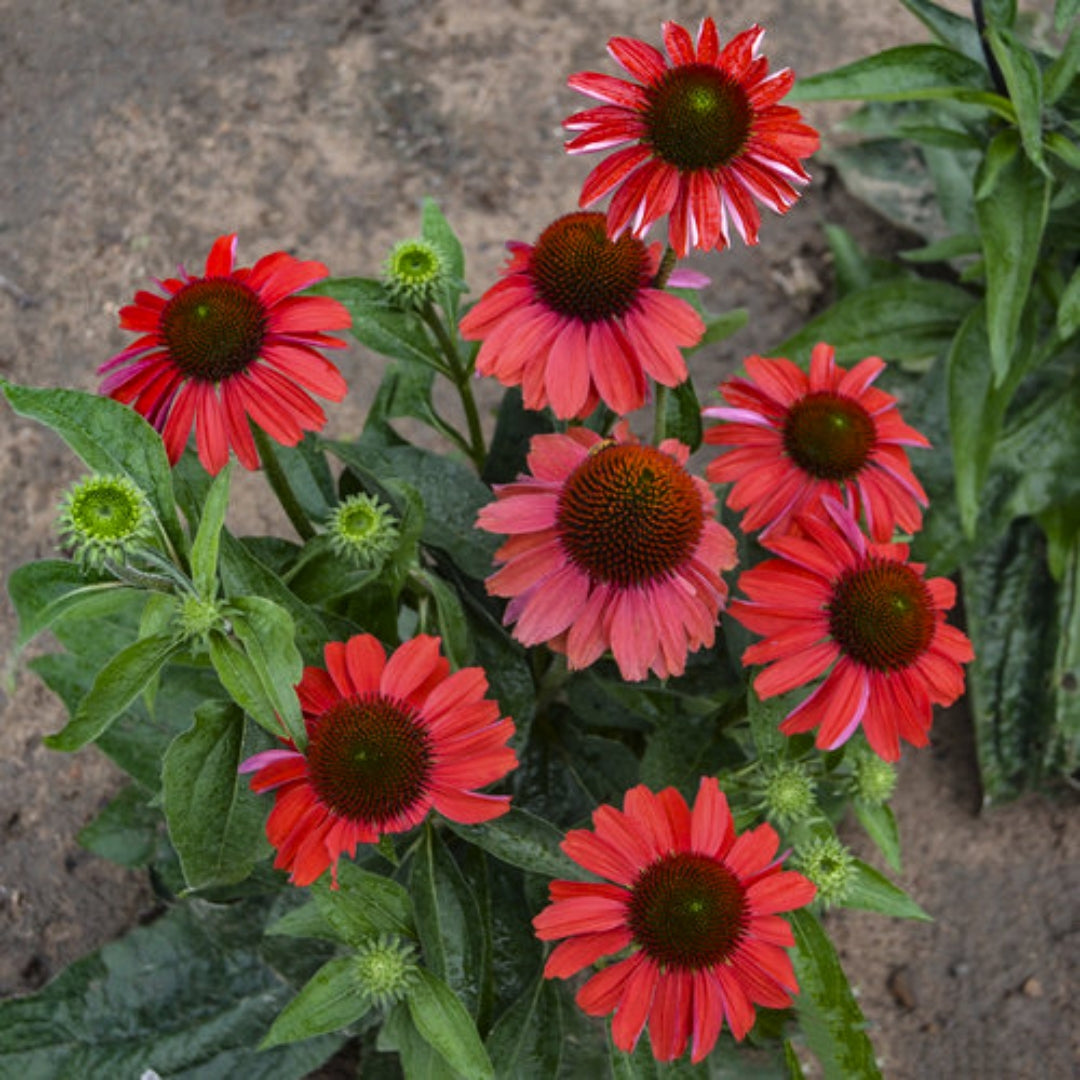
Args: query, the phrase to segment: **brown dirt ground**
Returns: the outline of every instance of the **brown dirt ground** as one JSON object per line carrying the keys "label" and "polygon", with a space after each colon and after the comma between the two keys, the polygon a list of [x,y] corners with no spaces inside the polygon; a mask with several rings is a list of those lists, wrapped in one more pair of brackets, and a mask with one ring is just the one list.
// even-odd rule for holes
{"label": "brown dirt ground", "polygon": [[[614,32],[656,40],[663,18],[697,25],[699,4],[642,0],[140,0],[0,0],[0,373],[20,383],[94,388],[94,368],[126,342],[116,327],[116,309],[153,275],[164,276],[178,260],[198,269],[214,236],[236,230],[245,262],[276,248],[325,261],[336,274],[374,274],[392,242],[415,232],[420,198],[434,195],[464,240],[475,294],[493,280],[507,237],[533,238],[548,221],[572,208],[589,162],[562,154],[560,120],[582,102],[562,84],[572,70],[610,69],[602,45]],[[890,1080],[942,1077],[1066,1077],[1076,1065],[1080,815],[1075,804],[1034,798],[980,815],[970,726],[961,712],[939,717],[932,749],[905,756],[896,804],[905,843],[904,884],[935,917],[934,924],[897,923],[869,914],[836,915],[831,924]],[[61,706],[11,655],[14,619],[5,598],[0,608],[0,996],[31,992],[73,959],[125,931],[152,902],[143,878],[85,854],[73,838],[116,791],[118,772],[93,749],[70,757],[45,750],[41,736],[62,726]],[[697,262],[712,275],[711,308],[749,307],[750,327],[695,363],[704,389],[751,351],[767,351],[828,300],[829,275],[822,223],[842,223],[876,253],[895,247],[897,236],[856,205],[821,168],[810,192],[787,218],[767,220],[760,247]],[[755,20],[767,26],[771,62],[809,74],[924,35],[898,4],[840,0],[730,0],[719,23],[726,36]],[[51,555],[53,508],[79,467],[58,440],[3,408],[0,417],[0,578],[26,560]],[[373,357],[354,347],[344,362],[353,393],[331,420],[335,432],[355,430],[378,377]],[[265,525],[252,484],[241,489],[233,515],[248,532]],[[807,110],[810,121],[827,130],[840,112],[820,107]]]}

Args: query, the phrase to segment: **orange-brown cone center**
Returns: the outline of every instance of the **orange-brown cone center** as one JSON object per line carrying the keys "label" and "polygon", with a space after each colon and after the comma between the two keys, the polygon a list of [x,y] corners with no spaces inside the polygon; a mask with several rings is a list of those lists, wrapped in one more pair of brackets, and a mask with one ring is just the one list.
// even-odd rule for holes
{"label": "orange-brown cone center", "polygon": [[792,406],[785,419],[782,432],[785,451],[803,471],[818,479],[841,481],[852,479],[864,466],[875,446],[876,436],[874,421],[861,404],[851,398],[829,392],[817,392],[806,395]]}

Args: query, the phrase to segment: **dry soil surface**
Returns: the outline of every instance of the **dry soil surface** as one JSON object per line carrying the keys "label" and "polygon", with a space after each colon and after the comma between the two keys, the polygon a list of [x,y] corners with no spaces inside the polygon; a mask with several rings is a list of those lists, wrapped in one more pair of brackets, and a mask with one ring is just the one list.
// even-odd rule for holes
{"label": "dry soil surface", "polygon": [[[236,230],[245,262],[277,248],[325,261],[336,274],[375,274],[391,243],[415,232],[420,199],[434,195],[464,240],[475,295],[494,279],[507,237],[531,240],[548,221],[571,209],[590,161],[562,153],[560,119],[583,104],[563,83],[570,71],[612,69],[603,45],[613,33],[657,40],[663,18],[697,25],[700,3],[608,0],[0,0],[0,374],[21,383],[94,388],[95,367],[125,344],[115,313],[152,276],[166,276],[178,261],[198,270],[214,236]],[[896,805],[905,843],[904,884],[935,918],[932,924],[895,923],[868,913],[830,919],[848,971],[859,991],[888,1078],[1069,1077],[1076,1063],[1080,816],[1075,805],[1034,798],[981,815],[969,724],[958,711],[938,719],[932,748],[904,756]],[[11,662],[14,621],[6,599],[0,602],[0,996],[32,992],[70,961],[121,933],[147,911],[152,899],[142,878],[85,854],[73,838],[118,788],[117,771],[93,749],[70,757],[45,750],[41,736],[62,726],[62,708],[25,667]],[[701,387],[711,386],[747,353],[768,351],[829,299],[830,277],[822,224],[842,223],[874,252],[894,250],[899,238],[860,208],[820,166],[810,192],[787,217],[767,220],[760,246],[697,262],[714,278],[707,299],[712,308],[749,307],[749,327],[697,362]],[[768,27],[767,50],[773,64],[808,74],[923,36],[922,27],[895,2],[858,0],[731,0],[713,13],[726,37],[756,20]],[[27,560],[52,554],[54,506],[80,468],[57,439],[1,406],[0,419],[0,578]],[[335,432],[355,431],[379,374],[375,358],[354,347],[343,363],[353,391],[331,421]],[[240,490],[232,519],[249,532],[265,525],[252,485]],[[812,107],[808,119],[828,131],[840,111]]]}

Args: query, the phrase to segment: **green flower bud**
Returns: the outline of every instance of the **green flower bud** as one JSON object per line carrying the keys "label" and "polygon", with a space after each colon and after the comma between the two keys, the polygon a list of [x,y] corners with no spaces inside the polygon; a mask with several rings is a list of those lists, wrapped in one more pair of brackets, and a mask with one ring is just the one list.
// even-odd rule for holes
{"label": "green flower bud", "polygon": [[327,530],[335,554],[360,568],[376,567],[396,550],[399,537],[398,527],[390,509],[373,496],[359,493],[346,499],[333,510],[327,522]]}
{"label": "green flower bud", "polygon": [[131,552],[146,543],[152,535],[151,526],[152,515],[146,498],[136,485],[124,476],[94,475],[80,480],[67,493],[61,502],[58,525],[61,543],[85,569],[101,570],[106,562],[123,563]]}
{"label": "green flower bud", "polygon": [[218,605],[190,593],[181,602],[177,617],[180,634],[184,640],[197,640],[205,642],[211,631],[224,628],[226,623],[225,618]]}
{"label": "green flower bud", "polygon": [[417,980],[418,970],[414,946],[391,935],[382,934],[376,941],[367,942],[360,946],[354,957],[355,971],[360,988],[377,1006],[388,1007],[403,999]]}
{"label": "green flower bud", "polygon": [[855,874],[855,860],[850,851],[833,835],[815,838],[796,851],[796,863],[801,872],[817,886],[817,898],[827,908],[845,900],[850,893]]}
{"label": "green flower bud", "polygon": [[878,805],[887,802],[893,793],[897,780],[895,767],[871,752],[861,752],[855,759],[853,768],[852,785],[856,797],[867,803]]}
{"label": "green flower bud", "polygon": [[810,772],[805,765],[795,762],[782,762],[767,768],[762,777],[762,804],[768,817],[784,826],[808,819],[816,813],[815,782]]}
{"label": "green flower bud", "polygon": [[448,260],[441,248],[427,241],[419,239],[409,239],[396,244],[384,265],[383,280],[395,303],[404,308],[419,308],[436,300],[440,291],[450,280]]}

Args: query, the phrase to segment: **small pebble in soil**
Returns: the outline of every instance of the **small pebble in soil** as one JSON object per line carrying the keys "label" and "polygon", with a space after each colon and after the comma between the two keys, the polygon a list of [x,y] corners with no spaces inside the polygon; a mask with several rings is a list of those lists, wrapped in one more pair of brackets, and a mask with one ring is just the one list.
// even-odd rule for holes
{"label": "small pebble in soil", "polygon": [[913,1010],[917,1004],[916,998],[913,990],[909,972],[907,966],[901,966],[893,970],[887,978],[887,986],[894,999],[899,1006],[907,1010]]}
{"label": "small pebble in soil", "polygon": [[1023,983],[1021,987],[1021,991],[1024,996],[1037,999],[1042,997],[1044,992],[1042,985],[1036,977],[1029,977]]}

